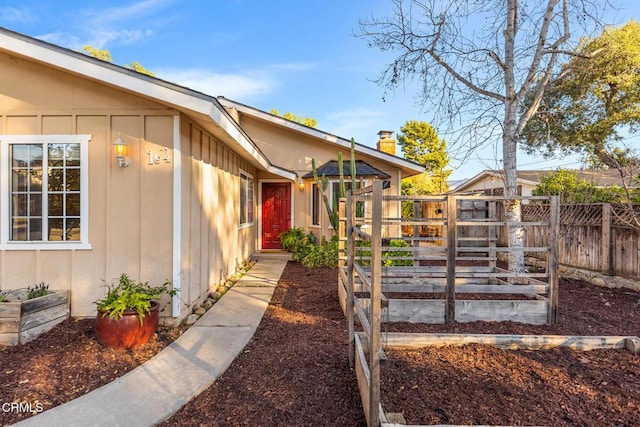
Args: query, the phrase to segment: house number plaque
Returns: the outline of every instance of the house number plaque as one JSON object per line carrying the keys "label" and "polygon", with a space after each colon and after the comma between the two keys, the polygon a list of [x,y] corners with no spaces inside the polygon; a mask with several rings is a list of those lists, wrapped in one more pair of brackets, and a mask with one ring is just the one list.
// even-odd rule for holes
{"label": "house number plaque", "polygon": [[163,148],[156,150],[147,150],[148,160],[148,165],[156,165],[162,163],[171,163],[171,158],[170,153],[168,148]]}

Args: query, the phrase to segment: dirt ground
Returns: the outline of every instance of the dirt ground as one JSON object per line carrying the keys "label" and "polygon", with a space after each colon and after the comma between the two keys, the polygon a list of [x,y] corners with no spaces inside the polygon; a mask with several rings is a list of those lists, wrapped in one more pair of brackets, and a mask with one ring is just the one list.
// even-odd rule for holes
{"label": "dirt ground", "polygon": [[[383,405],[386,412],[402,412],[409,423],[457,423],[640,426],[640,357],[621,351],[595,351],[583,353],[564,349],[549,351],[510,351],[475,345],[461,348],[428,349],[415,352],[388,350],[389,362],[383,369]],[[208,389],[163,424],[167,426],[198,425],[307,426],[311,425],[356,426],[365,424],[354,372],[348,368],[346,323],[338,304],[336,288],[336,271],[329,269],[306,269],[295,263],[289,263],[255,336],[226,372]],[[116,352],[102,348],[95,340],[91,321],[67,321],[29,344],[0,349],[0,401],[42,403],[45,409],[66,402],[116,378],[149,358],[178,335],[180,331],[163,331],[147,346],[131,352]],[[422,326],[403,324],[386,326],[387,330],[406,330],[467,333],[506,333],[600,335],[640,335],[640,293],[599,288],[577,281],[562,281],[560,289],[560,322],[558,326],[499,325],[483,322],[469,324]],[[0,425],[12,423],[32,414],[0,411]]]}

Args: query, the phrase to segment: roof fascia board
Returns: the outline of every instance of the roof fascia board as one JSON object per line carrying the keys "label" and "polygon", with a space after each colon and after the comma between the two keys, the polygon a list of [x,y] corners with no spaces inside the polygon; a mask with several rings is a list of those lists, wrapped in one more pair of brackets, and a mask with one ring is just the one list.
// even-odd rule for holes
{"label": "roof fascia board", "polygon": [[[350,149],[351,141],[313,128],[308,127],[254,108],[225,98],[219,98],[221,104],[237,109],[241,112],[261,119],[308,135],[340,146],[346,149]],[[395,156],[374,149],[361,144],[356,143],[356,151],[369,156],[387,161],[399,167],[411,170],[417,173],[421,173],[425,171],[425,167]]]}
{"label": "roof fascia board", "polygon": [[12,36],[4,32],[0,32],[0,45],[3,49],[38,62],[43,62],[60,69],[84,76],[92,80],[97,80],[159,101],[163,103],[168,103],[195,112],[209,116],[267,171],[286,178],[295,179],[295,173],[273,166],[240,131],[237,124],[227,116],[223,106],[215,98],[167,83],[159,84],[163,81],[148,80],[144,75],[135,75],[131,72],[113,64],[106,63],[102,64],[91,58],[76,57],[63,49],[57,50],[55,45],[48,46],[40,45],[38,40]]}

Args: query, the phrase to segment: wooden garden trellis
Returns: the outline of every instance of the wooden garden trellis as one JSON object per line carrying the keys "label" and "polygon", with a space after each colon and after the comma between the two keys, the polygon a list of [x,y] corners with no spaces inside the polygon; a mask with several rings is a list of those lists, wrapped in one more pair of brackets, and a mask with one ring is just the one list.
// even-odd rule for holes
{"label": "wooden garden trellis", "polygon": [[[532,318],[534,323],[555,323],[557,318],[557,255],[554,243],[557,239],[559,211],[558,197],[548,198],[551,208],[550,220],[516,224],[523,226],[548,226],[551,234],[551,244],[547,247],[525,247],[515,249],[527,252],[547,252],[547,267],[545,272],[520,273],[510,272],[496,266],[497,253],[511,250],[496,246],[498,228],[513,225],[496,219],[497,205],[509,199],[505,197],[490,196],[481,198],[466,196],[426,197],[382,196],[382,182],[375,182],[371,186],[350,192],[340,205],[340,251],[342,255],[339,271],[339,291],[348,322],[350,364],[355,370],[367,423],[372,426],[387,422],[380,401],[380,363],[384,358],[383,343],[381,330],[383,308],[388,313],[394,310],[394,299],[385,297],[384,293],[403,292],[444,293],[445,300],[418,300],[417,304],[431,304],[426,317],[428,323],[482,320],[511,320],[508,315],[513,314],[518,321],[528,321],[518,318],[518,307],[534,306]],[[415,208],[413,218],[383,217],[383,202],[411,202],[434,201],[445,205],[446,216],[439,218],[419,218]],[[391,229],[390,225],[399,230],[402,225],[443,227],[446,232],[440,238],[411,236],[411,246],[399,248],[393,246],[389,237],[383,239],[382,231]],[[456,301],[456,293],[504,293],[525,295],[534,301]],[[460,205],[467,200],[475,201],[484,200],[487,204],[487,218],[458,218],[463,210]],[[486,235],[459,236],[464,227],[480,227],[487,230]],[[397,261],[410,261],[411,266],[383,268],[383,262],[391,264]],[[483,267],[459,265],[468,261],[487,263]],[[366,212],[364,217],[356,217],[357,203],[365,204],[358,210]],[[474,246],[469,243],[486,240],[486,246]],[[355,332],[356,318],[363,330],[360,334]],[[430,245],[435,240],[446,242],[446,246]],[[446,265],[422,265],[429,262],[444,263]],[[442,315],[431,316],[431,311],[441,311]],[[397,252],[402,252],[405,256],[397,256]],[[462,318],[455,317],[457,310]],[[544,275],[546,283],[541,280]]]}

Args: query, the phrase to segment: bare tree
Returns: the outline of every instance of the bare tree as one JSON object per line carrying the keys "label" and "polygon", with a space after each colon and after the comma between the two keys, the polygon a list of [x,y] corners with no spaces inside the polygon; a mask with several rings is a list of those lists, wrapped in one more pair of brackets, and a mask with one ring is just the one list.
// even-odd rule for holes
{"label": "bare tree", "polygon": [[[519,135],[529,120],[536,112],[545,89],[557,77],[560,60],[574,54],[577,38],[571,35],[575,27],[581,28],[577,35],[595,34],[602,30],[601,19],[608,2],[597,0],[554,0],[521,2],[515,0],[393,0],[393,15],[382,19],[372,17],[360,22],[360,36],[368,40],[369,45],[396,54],[396,58],[380,73],[377,83],[392,91],[404,82],[418,80],[423,86],[418,100],[424,108],[435,112],[435,122],[451,129],[463,129],[459,141],[471,150],[501,137],[506,195],[515,196],[517,192],[516,172]],[[523,229],[512,224],[509,228],[509,245],[516,251],[510,251],[509,268],[520,272],[524,268],[523,244]],[[507,221],[514,223],[520,219],[520,202],[514,199],[507,207]],[[521,112],[518,108],[528,93],[533,102]]]}

